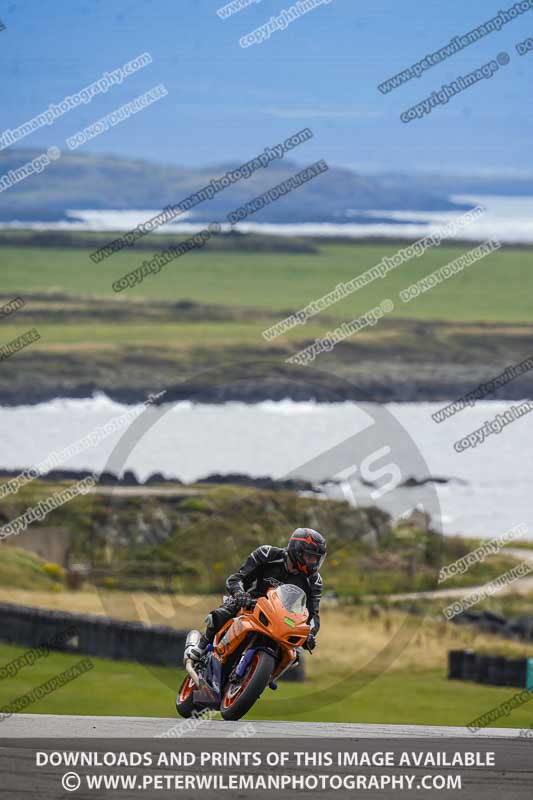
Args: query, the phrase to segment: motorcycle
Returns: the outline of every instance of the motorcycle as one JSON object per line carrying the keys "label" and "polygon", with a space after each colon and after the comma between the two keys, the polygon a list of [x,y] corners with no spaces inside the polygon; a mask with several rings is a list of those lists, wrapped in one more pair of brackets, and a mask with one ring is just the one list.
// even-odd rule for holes
{"label": "motorcycle", "polygon": [[177,713],[186,718],[208,709],[218,709],[225,720],[238,720],[250,710],[267,686],[277,690],[276,681],[288,670],[297,665],[299,659],[298,650],[305,642],[311,630],[307,622],[308,617],[305,592],[297,586],[284,584],[268,590],[267,595],[258,599],[253,610],[242,609],[220,629],[201,661],[193,661],[187,657],[188,648],[197,643],[201,634],[197,629],[189,632],[186,642],[184,666],[187,674],[181,686],[176,701]]}

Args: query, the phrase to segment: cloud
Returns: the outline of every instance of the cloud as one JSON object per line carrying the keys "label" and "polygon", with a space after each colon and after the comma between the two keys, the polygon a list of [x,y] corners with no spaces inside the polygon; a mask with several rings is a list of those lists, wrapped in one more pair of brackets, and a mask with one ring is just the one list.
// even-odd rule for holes
{"label": "cloud", "polygon": [[340,110],[313,108],[304,109],[267,107],[256,109],[261,113],[276,117],[290,119],[370,119],[378,119],[384,116],[383,112],[379,111],[355,110]]}

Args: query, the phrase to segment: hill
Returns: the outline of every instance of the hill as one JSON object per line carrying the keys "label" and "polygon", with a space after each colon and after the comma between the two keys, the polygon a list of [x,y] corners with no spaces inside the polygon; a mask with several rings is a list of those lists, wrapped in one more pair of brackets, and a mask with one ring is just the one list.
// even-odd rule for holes
{"label": "hill", "polygon": [[[375,507],[352,507],[346,502],[306,496],[287,490],[271,491],[238,486],[216,485],[194,487],[176,496],[127,496],[97,493],[78,498],[49,514],[46,524],[61,527],[72,532],[70,543],[72,558],[90,567],[91,581],[106,588],[187,593],[223,593],[226,578],[252,550],[264,543],[285,547],[290,530],[302,525],[322,530],[328,537],[327,589],[353,601],[368,595],[435,589],[439,564],[455,560],[469,552],[473,543],[457,538],[448,538],[405,521],[395,523],[387,513]],[[0,523],[13,519],[51,492],[49,483],[36,481],[3,500]],[[465,582],[480,582],[500,574],[516,562],[500,556],[470,569]],[[21,574],[12,578],[0,571],[0,585],[26,588],[29,584],[20,582]],[[4,559],[16,550],[4,544],[1,551]],[[31,563],[31,571],[42,573],[42,566]],[[36,584],[35,589],[51,588]]]}
{"label": "hill", "polygon": [[[209,183],[212,178],[219,178],[240,165],[235,162],[195,169],[171,165],[159,165],[140,160],[121,159],[114,156],[89,155],[65,152],[60,158],[38,174],[34,174],[0,193],[0,220],[47,221],[65,219],[68,210],[77,209],[111,210],[158,209],[179,202]],[[413,186],[407,182],[396,182],[360,175],[350,170],[330,166],[329,170],[254,214],[253,221],[274,223],[323,222],[347,222],[357,220],[357,212],[394,209],[436,211],[459,209],[464,207],[449,200],[444,192]],[[257,170],[247,179],[243,179],[214,195],[212,199],[198,205],[185,218],[200,222],[224,221],[229,212],[295,174],[314,159],[307,159],[298,164],[284,158]],[[0,152],[0,176],[18,168],[40,154],[38,149],[8,149]],[[369,218],[366,222],[379,222],[379,218]],[[255,154],[247,154],[243,162]]]}

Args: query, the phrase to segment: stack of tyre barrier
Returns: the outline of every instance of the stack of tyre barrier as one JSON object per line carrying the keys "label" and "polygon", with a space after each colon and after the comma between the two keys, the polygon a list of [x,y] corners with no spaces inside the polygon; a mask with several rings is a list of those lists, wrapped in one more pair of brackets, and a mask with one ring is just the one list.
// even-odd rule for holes
{"label": "stack of tyre barrier", "polygon": [[483,611],[472,610],[468,610],[456,615],[453,619],[456,624],[466,624],[475,625],[481,632],[497,634],[506,638],[523,641],[533,641],[533,616],[523,615],[519,617],[508,619],[501,615],[487,610]]}
{"label": "stack of tyre barrier", "polygon": [[509,686],[533,690],[533,658],[510,659],[503,657],[476,653],[471,650],[453,650],[448,652],[448,679],[454,679],[500,686]]}
{"label": "stack of tyre barrier", "polygon": [[[117,660],[137,661],[141,663],[175,667],[182,663],[187,632],[163,626],[148,626],[141,623],[124,621],[90,615],[82,615],[4,603],[0,603],[0,640],[13,644],[29,647],[44,647]],[[285,673],[283,680],[303,681],[304,677],[303,662],[298,667]]]}
{"label": "stack of tyre barrier", "polygon": [[72,614],[64,612],[0,603],[0,639],[10,643],[32,647],[47,646],[53,649],[73,651],[83,654],[113,659],[122,659],[166,666],[176,666],[182,660],[187,632],[161,626],[147,626],[142,623],[114,620],[105,617]]}

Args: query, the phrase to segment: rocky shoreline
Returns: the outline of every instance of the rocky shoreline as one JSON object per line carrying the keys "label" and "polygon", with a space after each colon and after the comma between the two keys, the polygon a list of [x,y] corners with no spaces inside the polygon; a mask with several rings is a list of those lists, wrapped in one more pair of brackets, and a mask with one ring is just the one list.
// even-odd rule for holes
{"label": "rocky shoreline", "polygon": [[[318,484],[302,479],[274,479],[269,476],[254,477],[241,473],[229,473],[225,474],[213,473],[188,484],[175,477],[167,478],[161,473],[154,473],[148,476],[145,481],[140,481],[133,471],[129,470],[120,476],[109,471],[102,472],[98,477],[98,485],[102,486],[133,487],[150,487],[164,485],[182,486],[223,485],[234,485],[270,491],[285,491],[321,493],[324,484],[341,483],[337,480],[330,479]],[[39,480],[50,482],[80,481],[95,474],[89,470],[57,469],[39,476]],[[409,477],[400,486],[406,488],[424,485],[428,483],[445,484],[452,482],[465,482],[456,478],[430,475],[420,479]],[[16,470],[0,469],[0,480],[8,480],[18,477],[25,470]],[[364,485],[371,487],[376,485],[366,481]]]}
{"label": "rocky shoreline", "polygon": [[[171,385],[161,383],[156,386],[147,380],[134,386],[124,386],[107,383],[62,383],[44,380],[30,385],[10,385],[0,380],[0,406],[12,407],[37,405],[59,399],[89,399],[102,392],[115,402],[130,405],[142,403],[150,394],[165,391],[164,404],[188,400],[199,403],[220,404],[227,402],[258,403],[270,400],[274,401],[291,400],[297,402],[313,401],[323,403],[342,402],[409,403],[432,402],[446,404],[457,400],[480,384],[493,378],[494,370],[489,374],[485,371],[476,379],[471,368],[451,370],[422,366],[409,365],[409,370],[402,366],[403,375],[394,375],[396,365],[391,365],[391,370],[375,368],[373,376],[361,377],[356,369],[344,379],[330,373],[320,381],[314,375],[312,384],[279,378],[260,381],[229,381],[223,384],[197,380]],[[502,387],[495,393],[487,395],[486,400],[518,401],[533,398],[533,380],[526,377]]]}

